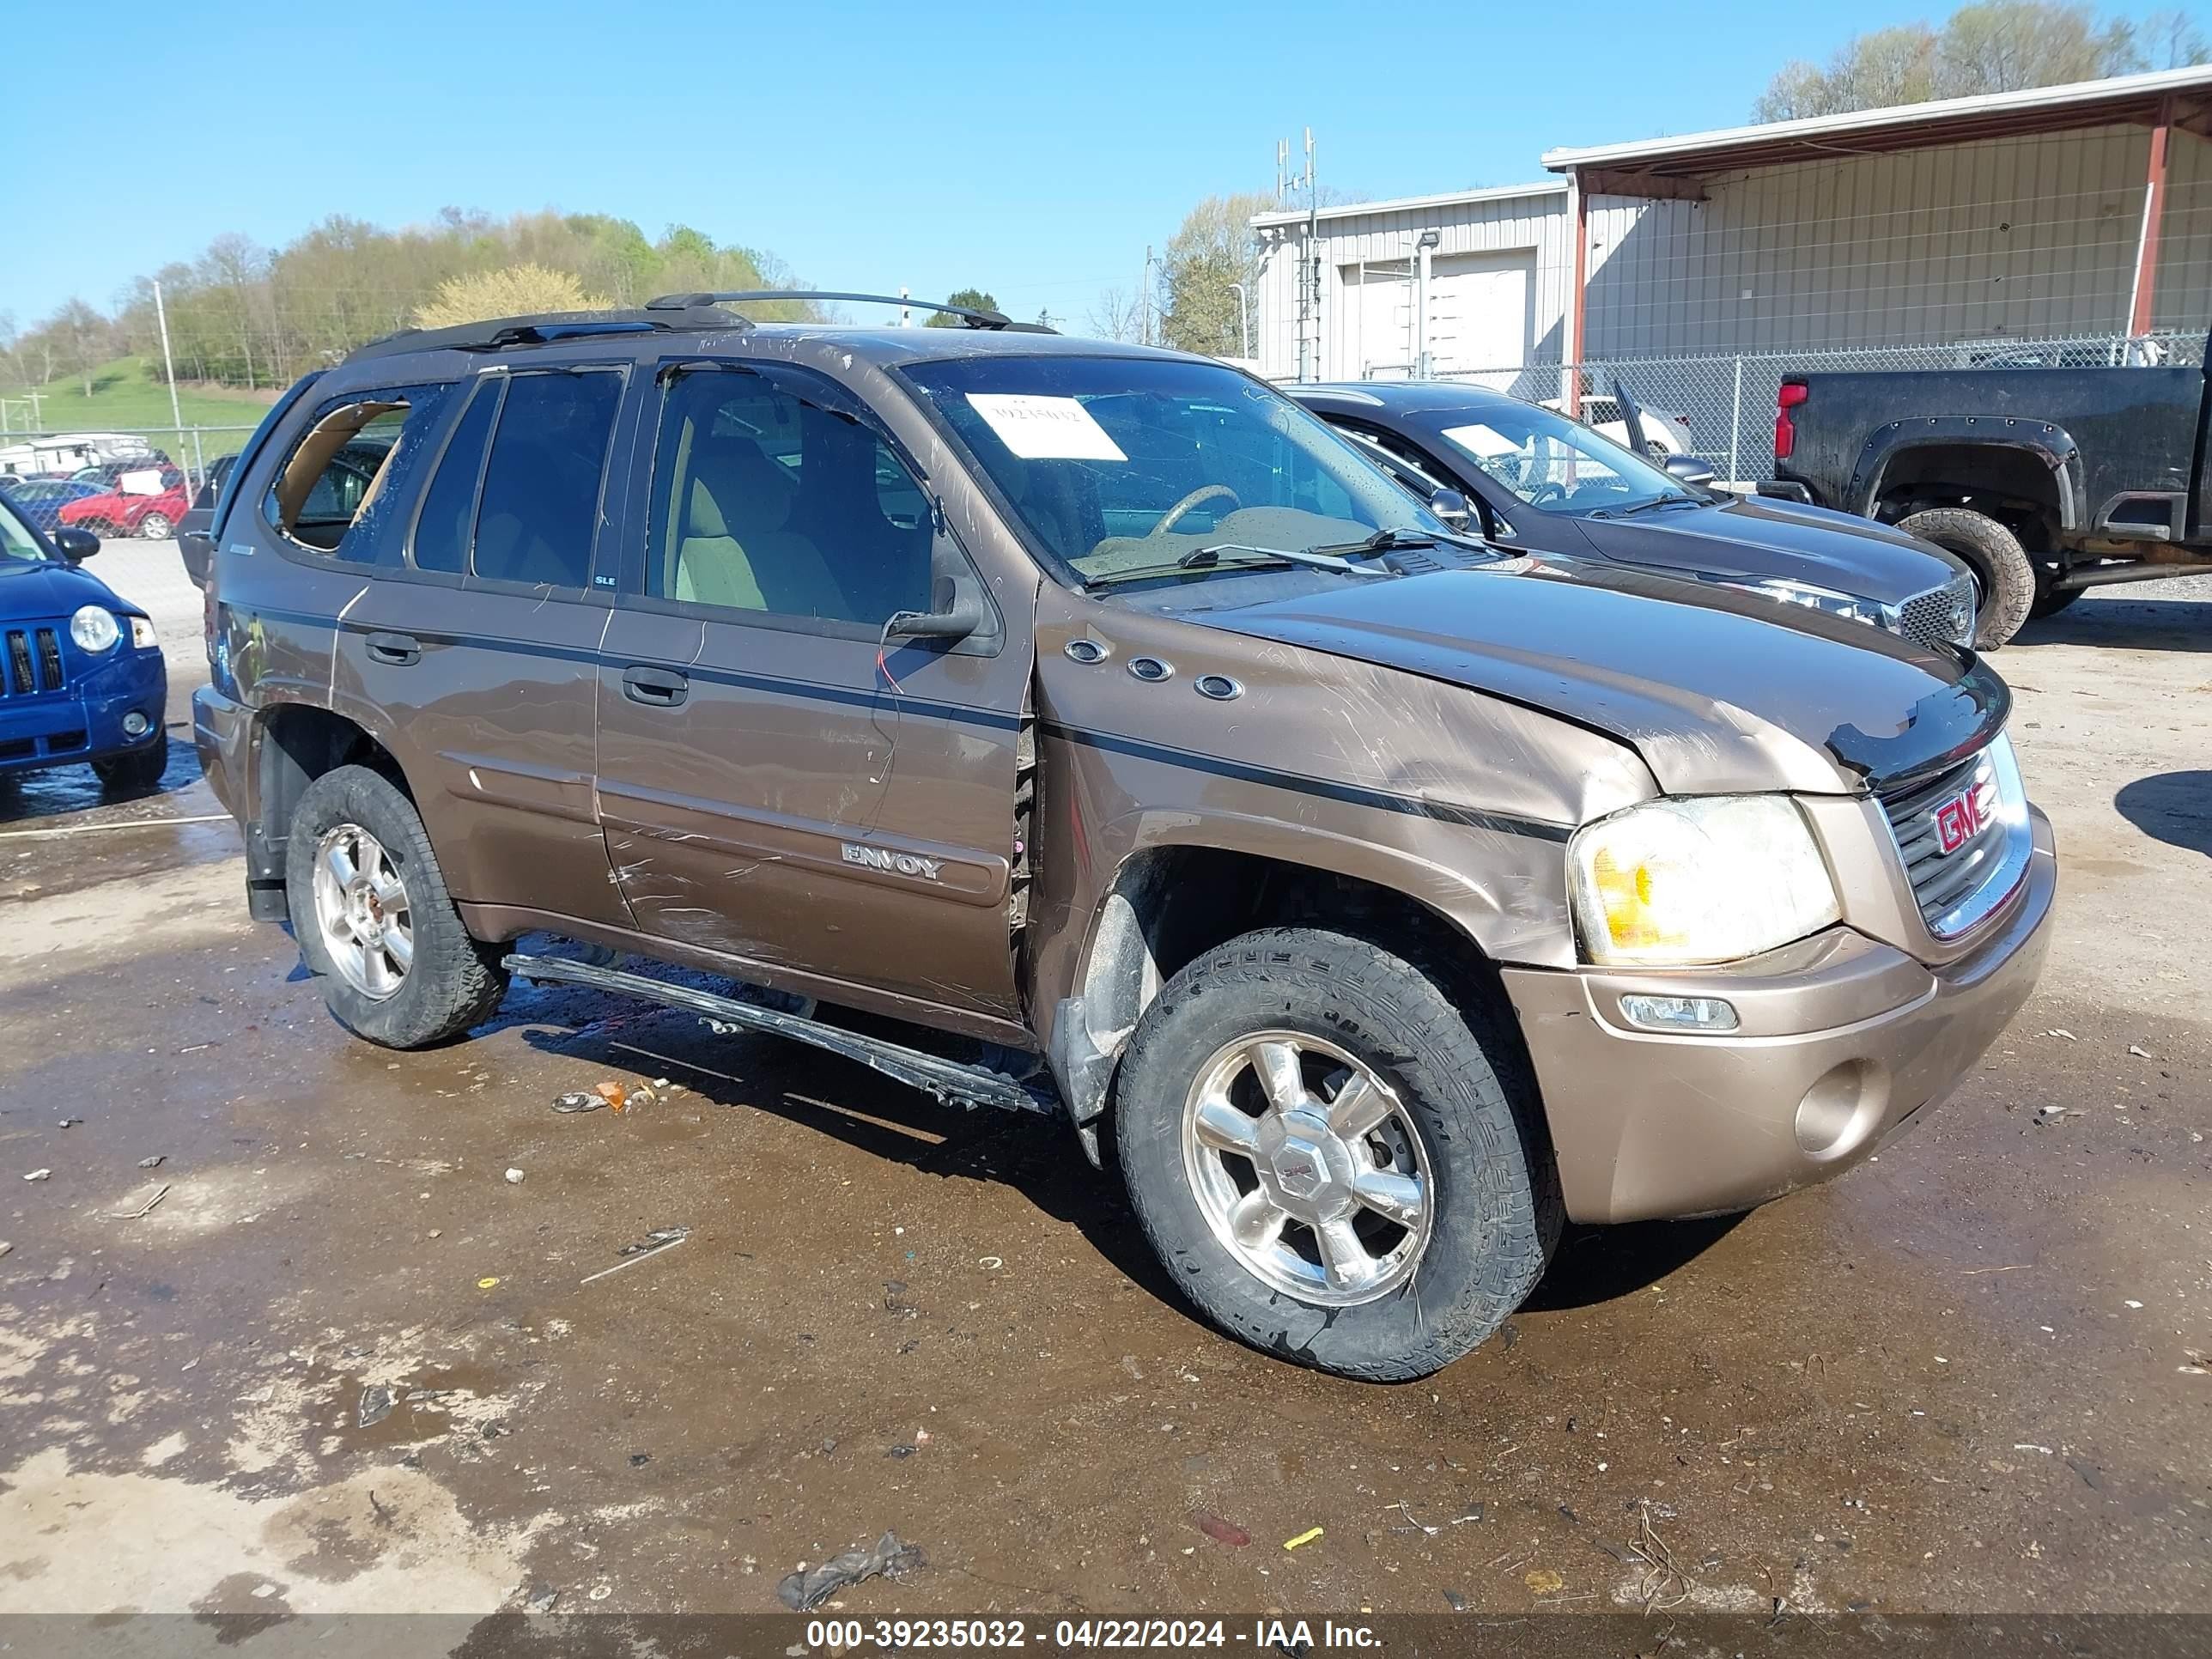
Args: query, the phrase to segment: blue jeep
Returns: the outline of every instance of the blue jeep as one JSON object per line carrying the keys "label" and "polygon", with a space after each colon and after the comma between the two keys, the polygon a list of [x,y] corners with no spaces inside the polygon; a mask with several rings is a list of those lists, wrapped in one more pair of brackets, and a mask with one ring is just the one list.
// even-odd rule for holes
{"label": "blue jeep", "polygon": [[108,789],[141,793],[158,784],[168,758],[165,731],[166,667],[149,618],[77,565],[99,550],[99,538],[80,528],[61,527],[51,539],[0,495],[0,784],[29,769],[88,762]]}

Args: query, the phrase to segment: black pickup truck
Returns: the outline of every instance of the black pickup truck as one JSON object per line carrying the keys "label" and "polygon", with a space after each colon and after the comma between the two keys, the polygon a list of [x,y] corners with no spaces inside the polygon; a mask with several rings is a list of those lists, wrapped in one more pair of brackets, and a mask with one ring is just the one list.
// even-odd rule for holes
{"label": "black pickup truck", "polygon": [[2207,373],[2200,368],[2099,366],[1817,374],[1785,377],[1777,399],[1774,479],[1759,489],[1892,523],[1955,554],[1972,568],[1980,586],[1976,645],[1985,650],[2006,642],[2029,617],[2055,614],[2089,586],[2212,571],[2212,473],[2206,466]]}

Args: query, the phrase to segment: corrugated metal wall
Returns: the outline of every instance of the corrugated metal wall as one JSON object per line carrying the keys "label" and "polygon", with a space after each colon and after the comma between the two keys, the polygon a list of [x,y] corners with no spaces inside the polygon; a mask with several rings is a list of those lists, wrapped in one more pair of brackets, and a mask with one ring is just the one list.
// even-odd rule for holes
{"label": "corrugated metal wall", "polygon": [[[1993,141],[1896,155],[1837,158],[1713,179],[1704,203],[1592,198],[1587,356],[1594,360],[2125,332],[2149,138],[2145,128],[2118,126],[2069,134]],[[1557,191],[1427,210],[1388,210],[1322,222],[1320,374],[1352,378],[1361,371],[1338,325],[1348,316],[1340,274],[1364,262],[1407,270],[1419,232],[1432,226],[1442,234],[1441,252],[1534,249],[1537,271],[1534,362],[1559,361],[1571,267],[1566,197]],[[2212,143],[2175,131],[2161,253],[2156,325],[2190,330],[2212,321]],[[1297,370],[1297,227],[1267,264],[1257,301],[1257,349],[1267,374],[1289,375]]]}

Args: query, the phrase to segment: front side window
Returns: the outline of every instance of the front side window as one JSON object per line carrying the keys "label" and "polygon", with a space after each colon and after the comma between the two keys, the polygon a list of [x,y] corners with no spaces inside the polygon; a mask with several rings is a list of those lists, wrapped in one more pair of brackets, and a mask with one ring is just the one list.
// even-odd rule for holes
{"label": "front side window", "polygon": [[40,541],[4,495],[0,495],[0,559],[25,562],[44,562],[47,557]]}
{"label": "front side window", "polygon": [[1692,499],[1670,475],[1582,423],[1537,405],[1503,401],[1496,404],[1425,415],[1426,435],[1449,447],[1526,503],[1547,511],[1577,514],[1661,500]]}
{"label": "front side window", "polygon": [[933,533],[922,489],[897,454],[876,433],[762,374],[699,369],[675,376],[665,391],[654,458],[644,588],[649,597],[751,615],[851,624],[872,632],[896,611],[929,609]]}
{"label": "front side window", "polygon": [[617,371],[518,373],[506,390],[484,473],[474,531],[471,569],[479,580],[579,589],[588,585],[606,461],[623,380]]}
{"label": "front side window", "polygon": [[422,461],[423,441],[449,387],[430,385],[372,392],[325,410],[299,441],[270,486],[263,507],[267,523],[295,546],[308,552],[353,562],[375,562],[396,503],[405,499],[410,471]]}
{"label": "front side window", "polygon": [[1419,535],[1443,530],[1424,508],[1317,418],[1271,389],[1220,365],[1118,357],[1019,356],[992,355],[911,366],[899,371],[960,439],[1037,543],[1083,581],[1109,580],[1196,560],[1182,574],[1197,580],[1279,550],[1304,553],[1362,540],[1385,528]]}

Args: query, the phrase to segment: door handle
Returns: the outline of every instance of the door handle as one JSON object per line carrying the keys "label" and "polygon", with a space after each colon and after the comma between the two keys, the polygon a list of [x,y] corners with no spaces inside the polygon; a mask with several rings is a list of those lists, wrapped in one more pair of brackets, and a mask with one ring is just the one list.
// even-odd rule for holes
{"label": "door handle", "polygon": [[625,670],[623,679],[625,695],[632,701],[652,707],[672,708],[681,706],[688,697],[689,677],[674,671],[635,664]]}
{"label": "door handle", "polygon": [[422,650],[419,641],[410,635],[387,632],[374,632],[367,635],[366,647],[369,657],[375,661],[392,665],[411,665],[420,661]]}

